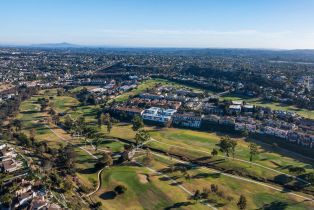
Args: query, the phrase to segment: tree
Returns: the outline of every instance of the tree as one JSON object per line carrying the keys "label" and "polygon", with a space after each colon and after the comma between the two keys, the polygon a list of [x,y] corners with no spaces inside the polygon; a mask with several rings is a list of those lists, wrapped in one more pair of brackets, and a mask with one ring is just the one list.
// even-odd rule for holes
{"label": "tree", "polygon": [[218,192],[218,185],[213,184],[212,183],[210,187],[211,191],[211,192],[216,193]]}
{"label": "tree", "polygon": [[142,129],[138,130],[135,136],[136,144],[139,145],[139,144],[149,140],[150,139],[150,135],[149,134],[146,130]]}
{"label": "tree", "polygon": [[20,120],[16,119],[12,122],[14,123],[12,123],[15,128],[15,130],[16,132],[21,130],[22,126],[22,124]]}
{"label": "tree", "polygon": [[134,131],[138,131],[138,130],[143,128],[144,126],[144,124],[142,118],[140,116],[136,115],[136,117],[135,115],[132,121],[132,128]]}
{"label": "tree", "polygon": [[68,115],[66,115],[64,121],[64,125],[67,130],[68,130],[72,129],[73,123],[74,123],[70,116]]}
{"label": "tree", "polygon": [[99,127],[100,127],[104,124],[106,120],[106,115],[105,117],[104,113],[101,113],[101,114],[98,119],[98,123]]}
{"label": "tree", "polygon": [[0,201],[4,206],[9,207],[11,206],[12,201],[14,197],[14,194],[13,194],[9,192],[5,193],[3,193],[0,197]]}
{"label": "tree", "polygon": [[112,123],[110,119],[107,123],[107,131],[110,135],[110,133],[113,126],[112,125]]}
{"label": "tree", "polygon": [[234,160],[235,154],[235,149],[237,145],[237,144],[236,140],[230,140],[231,148],[233,158]]}
{"label": "tree", "polygon": [[250,162],[254,161],[253,160],[253,157],[259,153],[257,145],[255,143],[251,143],[249,144],[250,154]]}
{"label": "tree", "polygon": [[233,146],[231,142],[232,141],[229,136],[226,136],[222,137],[218,145],[220,147],[220,151],[224,153],[225,153],[226,156],[229,157],[229,153],[231,152],[231,149]]}
{"label": "tree", "polygon": [[192,199],[196,201],[194,202],[198,202],[198,200],[200,200],[202,196],[201,195],[200,191],[198,190],[197,189],[193,195],[192,194]]}
{"label": "tree", "polygon": [[314,184],[314,173],[312,172],[310,173],[305,174],[304,179],[311,183],[312,184]]}
{"label": "tree", "polygon": [[202,197],[204,199],[208,199],[209,196],[211,192],[212,191],[208,188],[203,188]]}
{"label": "tree", "polygon": [[30,140],[24,133],[19,133],[16,137],[16,139],[22,144],[20,145],[31,146],[32,142]]}
{"label": "tree", "polygon": [[64,147],[60,147],[59,152],[58,161],[60,165],[64,167],[67,172],[71,174],[75,172],[75,165],[76,153],[72,145],[69,144]]}
{"label": "tree", "polygon": [[154,159],[153,155],[149,149],[146,150],[146,155],[144,159],[143,160],[143,164],[146,166],[150,166],[152,162]]}
{"label": "tree", "polygon": [[191,176],[189,172],[186,171],[184,175],[185,180],[190,181],[191,180]]}
{"label": "tree", "polygon": [[306,170],[302,167],[290,167],[289,170],[289,172],[294,174],[299,175],[306,172]]}
{"label": "tree", "polygon": [[43,98],[39,98],[38,101],[41,107],[40,110],[43,111],[47,108],[49,103],[49,99]]}
{"label": "tree", "polygon": [[103,153],[102,155],[97,161],[95,165],[96,168],[100,168],[107,167],[111,166],[113,163],[112,157],[107,153]]}
{"label": "tree", "polygon": [[62,88],[58,88],[57,91],[57,96],[63,96],[64,94],[64,89]]}
{"label": "tree", "polygon": [[249,136],[249,133],[247,129],[246,129],[242,131],[242,135],[245,137]]}
{"label": "tree", "polygon": [[218,153],[217,149],[213,148],[212,152],[211,153],[211,154],[213,157],[217,155],[218,155]]}
{"label": "tree", "polygon": [[29,133],[30,133],[30,138],[33,142],[35,140],[36,132],[37,131],[33,128],[32,128]]}
{"label": "tree", "polygon": [[237,204],[238,208],[241,210],[242,210],[246,209],[247,203],[246,197],[242,195],[241,195]]}
{"label": "tree", "polygon": [[62,185],[63,185],[63,189],[65,192],[69,191],[73,188],[73,184],[71,180],[67,179],[65,179]]}
{"label": "tree", "polygon": [[93,206],[96,210],[101,209],[102,203],[99,201],[94,204],[93,205]]}
{"label": "tree", "polygon": [[94,141],[93,140],[94,147],[95,145],[95,149],[97,152],[98,147],[102,141],[101,136],[100,134],[97,134]]}
{"label": "tree", "polygon": [[125,192],[127,189],[127,187],[123,185],[119,185],[114,188],[114,192],[119,195],[125,193]]}

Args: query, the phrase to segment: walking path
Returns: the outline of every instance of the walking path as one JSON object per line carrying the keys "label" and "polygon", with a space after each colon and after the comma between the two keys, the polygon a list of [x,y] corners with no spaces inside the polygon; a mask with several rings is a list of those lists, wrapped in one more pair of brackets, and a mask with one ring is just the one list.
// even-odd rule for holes
{"label": "walking path", "polygon": [[86,195],[88,197],[92,195],[98,191],[100,189],[102,181],[101,180],[101,175],[102,171],[107,167],[102,168],[100,171],[99,171],[97,176],[98,178],[98,184],[96,189],[92,192]]}
{"label": "walking path", "polygon": [[[145,166],[138,162],[135,162],[139,165],[146,168],[150,171],[156,174],[164,177],[168,179],[169,180],[171,180],[171,182],[181,189],[189,195],[191,196],[194,195],[193,193],[183,186],[173,179],[167,175],[157,171],[149,167]],[[208,203],[202,203],[212,209],[216,210],[218,209]]]}
{"label": "walking path", "polygon": [[[260,182],[246,178],[241,177],[234,175],[233,175],[226,173],[221,172],[217,170],[212,169],[194,164],[191,165],[193,165],[205,170],[216,173],[236,179],[243,181],[252,183],[260,185],[277,191],[282,192],[286,188],[281,189],[276,187],[271,186],[271,185]],[[160,153],[153,152],[154,155],[172,160],[174,160],[177,162],[185,164],[191,164],[190,162],[183,161],[173,157],[169,157],[164,155],[158,154]],[[314,202],[314,199],[312,198],[306,197],[302,195],[297,194],[292,192],[289,192],[287,193],[296,197],[299,197],[307,201],[311,201]],[[287,190],[290,191],[292,190]]]}
{"label": "walking path", "polygon": [[[203,167],[198,166],[201,168],[212,172],[219,173],[222,175],[237,179],[243,181],[257,184],[277,191],[282,192],[282,189],[271,186],[271,185],[256,181],[250,179],[237,176],[226,173],[221,172],[213,169],[210,169],[206,167],[201,166]],[[155,139],[152,139],[148,141],[137,147],[135,148],[138,149],[145,144],[146,144],[153,141],[170,146],[187,149],[187,148],[180,146],[169,144],[162,142],[159,141]],[[314,202],[314,199],[297,194],[292,192],[288,192],[288,194],[301,198],[307,201],[310,201]],[[253,163],[253,164],[278,173],[281,174],[286,174],[281,172],[256,163]],[[98,185],[97,189],[93,192],[91,193],[94,193],[98,191],[101,185],[100,184],[101,180],[100,177],[102,170],[100,170],[98,176]],[[58,134],[52,129],[47,125],[46,125],[53,133],[61,139],[66,141],[68,142],[68,140]],[[171,160],[175,160],[178,162],[186,164],[190,164],[189,162],[183,161],[176,158],[170,157],[173,159]],[[97,159],[97,157],[92,154],[87,150],[81,147],[79,148],[86,152],[93,157]],[[167,156],[163,155],[153,152],[153,154],[158,156],[165,157],[171,159]],[[192,150],[206,153],[210,154],[209,152],[201,150],[196,149],[192,149]],[[250,163],[252,163],[251,162],[240,159],[236,159],[236,160],[245,162]],[[149,169],[154,171],[158,173],[158,172],[153,169]],[[215,208],[210,205],[208,205],[212,208]],[[162,174],[166,177],[167,175]],[[292,176],[288,174],[287,174],[285,175]],[[197,166],[199,165],[193,164]],[[69,143],[72,144],[70,141]],[[226,156],[221,156],[224,157]]]}
{"label": "walking path", "polygon": [[[234,160],[247,163],[253,165],[269,170],[279,174],[283,174],[287,176],[291,177],[308,185],[309,185],[312,184],[307,181],[298,177],[282,172],[257,163],[252,162],[237,158],[228,157],[221,155],[217,155],[217,156]],[[162,142],[152,138],[152,140],[161,144],[167,145],[168,146],[175,147],[188,150],[201,152],[204,153],[212,155],[210,154],[212,153],[202,150],[189,148],[181,146],[179,146]]]}

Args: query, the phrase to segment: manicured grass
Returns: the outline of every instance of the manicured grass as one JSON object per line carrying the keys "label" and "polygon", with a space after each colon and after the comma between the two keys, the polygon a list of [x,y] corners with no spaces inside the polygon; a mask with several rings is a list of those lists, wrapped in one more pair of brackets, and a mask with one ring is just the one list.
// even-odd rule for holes
{"label": "manicured grass", "polygon": [[[153,127],[145,127],[149,130],[152,138],[161,142],[151,142],[147,144],[151,147],[179,155],[182,155],[194,159],[209,157],[213,148],[218,148],[217,144],[219,142],[222,135],[215,133],[202,132],[189,130],[172,128],[167,128],[157,129]],[[287,169],[291,166],[297,166],[304,167],[309,172],[314,171],[312,164],[301,162],[292,158],[285,156],[279,154],[260,147],[259,149],[261,153],[254,158],[254,163],[258,163],[262,165],[282,172],[289,173]],[[245,172],[253,176],[257,176],[261,178],[266,178],[273,179],[279,174],[273,171],[260,167],[251,165],[251,164],[232,159],[226,160],[222,157],[215,157],[207,160],[216,166]],[[128,139],[134,141],[135,132],[131,129],[131,125],[123,124],[115,124],[110,134],[115,137]],[[248,161],[249,159],[249,149],[248,147],[249,143],[240,138],[236,138],[237,144],[235,158],[242,159]],[[221,152],[220,155],[224,155]]]}
{"label": "manicured grass", "polygon": [[71,92],[69,93],[75,94],[82,90],[83,88],[87,88],[88,90],[93,89],[99,87],[97,86],[79,86],[74,88],[68,91]]}
{"label": "manicured grass", "polygon": [[44,121],[43,123],[44,118],[48,115],[44,112],[40,112],[40,106],[41,105],[37,104],[37,99],[41,96],[35,96],[30,99],[21,103],[19,116],[18,114],[17,119],[20,119],[22,123],[22,130],[25,134],[29,135],[30,130],[34,128],[36,132],[36,140],[40,141],[44,141],[48,142],[51,146],[56,146],[56,142],[60,142],[58,137],[57,137],[46,127]]}
{"label": "manicured grass", "polygon": [[95,170],[94,164],[98,161],[84,151],[78,148],[76,148],[75,151],[77,155],[76,158],[76,162],[75,167],[77,168],[77,172],[76,174],[80,179],[83,183],[84,185],[92,189],[94,189],[93,183],[97,182],[97,174],[98,170],[96,168]]}
{"label": "manicured grass", "polygon": [[[141,183],[138,174],[148,174],[152,173],[143,167],[117,166],[105,170],[102,176],[103,181],[101,189],[94,197],[97,200],[101,201],[106,209],[162,209],[172,206],[176,203],[188,202],[186,193],[176,186],[171,185],[171,182],[160,179],[161,177],[154,175],[148,183]],[[217,207],[220,205],[225,205],[224,209],[236,209],[236,203],[240,193],[245,195],[248,200],[248,209],[253,209],[260,208],[267,204],[276,205],[281,205],[288,204],[287,209],[310,209],[307,202],[301,202],[285,192],[276,192],[255,184],[244,182],[199,169],[192,169],[188,171],[193,178],[190,182],[179,176],[178,172],[170,173],[171,176],[178,176],[177,181],[183,182],[183,186],[193,192],[196,189],[202,190],[204,186],[208,186],[212,183],[218,184],[222,190],[233,198],[230,202],[217,197],[213,197],[218,200]],[[202,158],[209,155],[201,151],[210,152],[218,143],[221,136],[219,133],[212,133],[172,128],[166,128],[146,127],[145,129],[149,130],[152,137],[162,143],[154,142],[149,143],[149,146],[166,151],[172,150],[175,154],[181,154],[193,158]],[[56,146],[63,141],[49,130],[41,120],[47,115],[45,112],[40,112],[40,107],[36,100],[44,95],[38,95],[22,103],[20,108],[21,112],[18,117],[22,120],[23,128],[25,132],[32,128],[36,129],[36,139],[43,141],[48,141],[51,147],[51,144]],[[45,92],[45,96],[52,96],[57,110],[61,112],[66,112],[74,116],[83,115],[88,123],[97,126],[96,116],[99,106],[82,106],[78,105],[77,101],[70,97],[57,97],[55,89]],[[286,172],[289,166],[302,166],[309,172],[314,170],[312,164],[306,164],[264,149],[260,148],[262,152],[254,161],[271,168]],[[97,170],[94,169],[95,159],[77,147],[75,150],[77,154],[76,167],[78,168],[77,175],[84,184],[92,189],[97,179]],[[234,160],[224,160],[220,157],[216,157],[209,160],[218,166],[230,169],[234,169],[246,171],[255,176],[271,178],[277,174],[268,170],[245,163]],[[117,137],[134,141],[135,132],[131,129],[131,125],[126,123],[113,124],[113,128],[110,134],[106,133],[106,129],[103,125],[101,129],[108,137]],[[236,158],[249,160],[248,143],[241,139],[236,139],[238,143],[236,154]],[[108,140],[103,142],[99,148],[112,150],[114,152],[123,150],[123,143]],[[125,194],[118,196],[114,199],[109,199],[105,196],[119,184],[126,185],[128,189]],[[155,158],[152,167],[157,170],[165,168],[174,163],[170,160],[159,158]],[[200,204],[180,207],[183,209],[202,209],[206,207]],[[67,139],[70,138],[61,128],[52,128],[61,136]],[[177,148],[170,145],[180,146],[184,148]],[[91,152],[96,155],[101,151],[95,152]],[[280,200],[282,203],[273,203]],[[79,140],[72,142],[76,144]]]}
{"label": "manicured grass", "polygon": [[99,146],[100,151],[102,149],[108,149],[113,152],[122,152],[124,148],[124,146],[125,144],[120,142],[111,140],[109,139],[105,139]]}
{"label": "manicured grass", "polygon": [[96,118],[98,110],[100,107],[97,105],[90,105],[86,106],[80,105],[76,105],[78,106],[74,107],[66,112],[68,114],[74,119],[75,119],[80,116],[84,116],[87,123],[97,123],[97,119]]}
{"label": "manicured grass", "polygon": [[226,196],[231,197],[228,199],[219,197],[213,193],[208,197],[217,201],[212,203],[211,204],[220,209],[238,209],[236,205],[241,194],[247,198],[247,209],[258,209],[267,204],[271,204],[276,201],[280,201],[287,204],[287,209],[312,209],[314,204],[309,202],[302,202],[302,199],[290,195],[283,191],[281,192],[262,186],[225,176],[207,169],[201,168],[188,168],[187,173],[190,175],[191,179],[186,179],[182,172],[175,170],[173,171],[169,170],[171,165],[176,166],[181,166],[175,160],[154,155],[154,160],[150,166],[156,170],[161,171],[170,177],[174,177],[176,181],[181,183],[183,187],[192,192],[199,189],[201,191],[205,188],[210,188],[211,183],[218,185],[219,191],[222,191]]}
{"label": "manicured grass", "polygon": [[[151,134],[152,137],[165,143],[183,147],[187,149],[197,149],[202,151],[209,152],[214,148],[219,148],[215,145],[220,142],[221,135],[216,133],[211,133],[201,132],[189,130],[170,128],[164,128],[164,129],[152,131]],[[303,163],[291,158],[280,155],[271,151],[267,151],[260,147],[260,154],[254,158],[254,162],[259,163],[268,167],[283,171],[288,172],[286,167],[291,165],[304,167],[310,171],[314,170],[312,165]],[[236,140],[238,144],[236,148],[236,153],[235,157],[240,159],[249,160],[249,149],[248,147],[249,143],[243,140],[238,138],[234,140]]]}
{"label": "manicured grass", "polygon": [[228,95],[226,96],[222,96],[221,98],[226,100],[245,101],[250,104],[271,108],[273,110],[281,110],[294,112],[306,118],[314,119],[314,111],[312,110],[305,109],[299,108],[295,106],[290,105],[290,106],[278,103],[275,102],[262,100],[261,98],[252,98],[241,96]]}
{"label": "manicured grass", "polygon": [[[161,181],[158,176],[151,176],[150,180],[145,183],[140,181],[139,174],[145,175],[152,173],[143,167],[125,166],[118,166],[105,169],[102,175],[102,185],[101,190],[97,193],[95,197],[102,202],[105,209],[164,209],[172,206],[177,203],[188,202],[186,193],[179,188],[171,185],[168,181]],[[115,198],[110,198],[110,192],[119,184],[126,186],[127,190],[124,194],[116,196]],[[181,208],[184,209],[209,209],[201,204],[197,204]]]}

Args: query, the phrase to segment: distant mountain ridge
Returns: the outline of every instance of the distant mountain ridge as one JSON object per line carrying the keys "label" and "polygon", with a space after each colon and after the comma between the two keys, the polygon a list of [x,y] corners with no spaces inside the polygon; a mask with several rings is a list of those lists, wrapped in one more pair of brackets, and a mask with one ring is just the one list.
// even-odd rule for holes
{"label": "distant mountain ridge", "polygon": [[46,48],[74,48],[83,47],[79,45],[78,45],[65,42],[61,42],[63,43],[49,43],[37,44],[33,44],[29,46],[31,47]]}

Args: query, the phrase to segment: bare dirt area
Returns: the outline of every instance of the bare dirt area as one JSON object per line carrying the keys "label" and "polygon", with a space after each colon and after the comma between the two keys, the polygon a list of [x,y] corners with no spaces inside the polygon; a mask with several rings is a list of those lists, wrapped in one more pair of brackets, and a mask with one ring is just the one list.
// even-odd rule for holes
{"label": "bare dirt area", "polygon": [[145,184],[147,184],[149,182],[148,177],[148,176],[149,175],[140,173],[138,174],[137,174],[139,178],[140,183]]}

